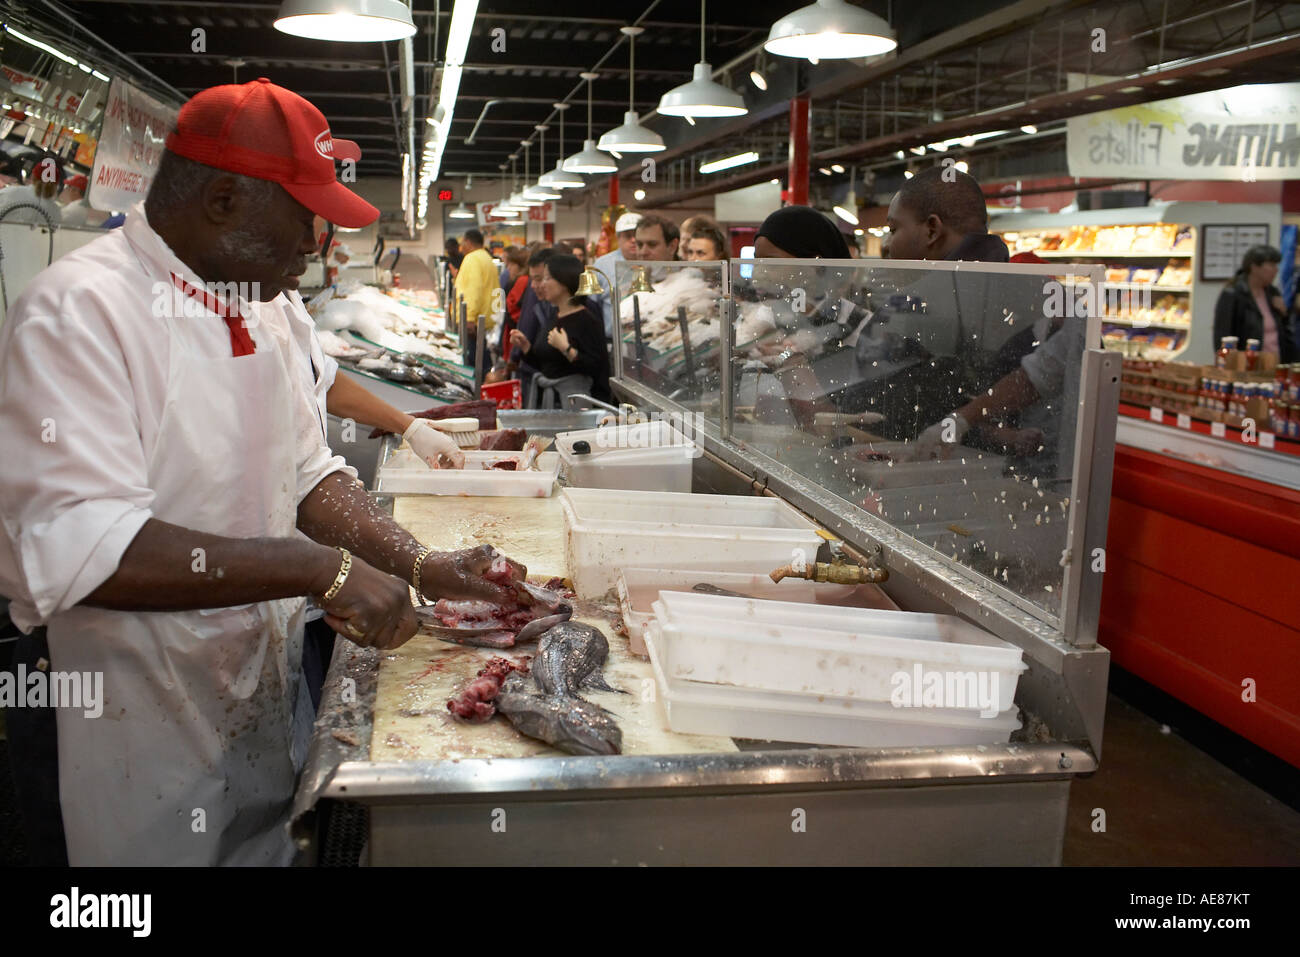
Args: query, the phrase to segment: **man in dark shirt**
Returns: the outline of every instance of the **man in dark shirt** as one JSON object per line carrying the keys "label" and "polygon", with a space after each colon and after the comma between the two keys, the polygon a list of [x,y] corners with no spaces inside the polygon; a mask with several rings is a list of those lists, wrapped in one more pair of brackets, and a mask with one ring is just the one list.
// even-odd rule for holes
{"label": "man in dark shirt", "polygon": [[952,260],[1008,262],[1008,250],[1000,238],[989,234],[985,197],[975,178],[951,166],[929,167],[906,180],[891,202],[887,215],[888,232],[883,243],[884,256],[891,259]]}

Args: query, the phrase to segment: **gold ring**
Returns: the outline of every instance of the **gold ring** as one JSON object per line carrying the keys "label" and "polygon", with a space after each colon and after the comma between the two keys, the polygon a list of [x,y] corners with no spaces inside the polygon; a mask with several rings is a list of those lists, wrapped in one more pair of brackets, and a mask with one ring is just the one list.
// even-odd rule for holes
{"label": "gold ring", "polygon": [[362,639],[365,637],[365,633],[360,630],[350,622],[345,625],[345,629],[354,639]]}

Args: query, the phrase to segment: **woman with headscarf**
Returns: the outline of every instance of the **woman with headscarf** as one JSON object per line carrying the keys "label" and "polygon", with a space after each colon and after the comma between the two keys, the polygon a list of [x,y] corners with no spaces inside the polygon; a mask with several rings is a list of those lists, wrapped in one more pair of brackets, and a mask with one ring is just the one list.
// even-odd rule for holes
{"label": "woman with headscarf", "polygon": [[839,228],[820,212],[808,206],[787,206],[772,213],[765,219],[756,236],[755,245],[755,258],[849,259],[850,255],[847,244]]}

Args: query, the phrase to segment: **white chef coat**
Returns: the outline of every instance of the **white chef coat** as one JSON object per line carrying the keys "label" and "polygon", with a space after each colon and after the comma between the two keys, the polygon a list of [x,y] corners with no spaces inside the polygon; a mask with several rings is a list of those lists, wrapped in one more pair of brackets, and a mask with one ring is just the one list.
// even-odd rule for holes
{"label": "white chef coat", "polygon": [[77,604],[115,572],[126,548],[149,517],[212,533],[244,537],[293,535],[297,504],[328,474],[349,468],[326,448],[315,411],[303,392],[287,331],[251,309],[247,324],[255,355],[233,358],[228,325],[214,314],[174,316],[170,275],[202,285],[150,227],[140,205],[119,229],[61,258],[29,284],[0,329],[0,426],[9,454],[0,457],[0,592],[11,598],[10,615],[22,630],[48,624],[52,664],[59,671],[102,671],[105,714],[97,721],[72,708],[58,710],[61,799],[71,864],[156,863],[285,863],[293,853],[284,824],[311,710],[299,688],[303,599],[176,613],[115,612]]}
{"label": "white chef coat", "polygon": [[305,394],[312,397],[317,409],[322,429],[326,431],[327,413],[326,396],[335,381],[339,367],[337,360],[323,353],[315,332],[315,324],[298,293],[292,290],[277,297],[269,303],[261,304],[261,309],[278,321],[282,321],[292,339],[295,352],[294,366]]}

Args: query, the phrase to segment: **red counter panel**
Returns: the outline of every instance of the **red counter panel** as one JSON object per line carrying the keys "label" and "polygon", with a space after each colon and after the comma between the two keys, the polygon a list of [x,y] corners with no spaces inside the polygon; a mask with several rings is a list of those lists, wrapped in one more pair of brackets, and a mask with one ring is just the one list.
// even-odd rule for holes
{"label": "red counter panel", "polygon": [[[1150,452],[1118,446],[1109,520],[1099,639],[1119,665],[1291,763],[1300,766],[1300,493]],[[1244,678],[1255,680],[1255,702],[1242,701]]]}

